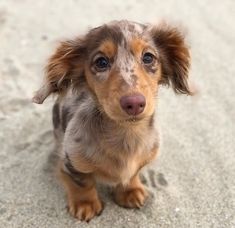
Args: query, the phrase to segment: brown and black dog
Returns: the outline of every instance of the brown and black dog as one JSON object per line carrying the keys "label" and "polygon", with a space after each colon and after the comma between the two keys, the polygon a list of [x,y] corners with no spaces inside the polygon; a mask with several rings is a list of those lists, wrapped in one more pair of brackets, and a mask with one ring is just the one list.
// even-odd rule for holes
{"label": "brown and black dog", "polygon": [[96,215],[100,214],[102,210],[102,204],[97,193],[96,186],[96,181],[111,184],[114,190],[114,199],[119,205],[130,208],[141,207],[146,199],[147,193],[139,177],[139,170],[155,158],[159,148],[159,140],[155,112],[159,84],[171,85],[176,93],[191,94],[187,81],[190,62],[190,54],[183,35],[180,30],[165,23],[157,25],[148,25],[125,21],[115,21],[91,30],[85,35],[72,40],[62,42],[49,60],[46,70],[45,83],[32,100],[36,103],[41,103],[52,93],[58,93],[58,98],[53,108],[53,118],[54,130],[60,156],[58,170],[59,175],[67,194],[69,210],[71,214],[80,220],[88,221]]}

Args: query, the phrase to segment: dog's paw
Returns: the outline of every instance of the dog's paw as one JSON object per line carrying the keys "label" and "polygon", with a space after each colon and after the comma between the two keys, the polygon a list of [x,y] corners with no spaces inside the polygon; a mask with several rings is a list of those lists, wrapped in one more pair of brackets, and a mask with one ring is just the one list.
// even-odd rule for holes
{"label": "dog's paw", "polygon": [[103,208],[102,204],[98,198],[97,200],[89,201],[84,201],[84,202],[77,200],[70,201],[68,206],[68,210],[71,215],[79,220],[89,222],[94,216],[102,214],[101,213]]}
{"label": "dog's paw", "polygon": [[115,196],[115,201],[121,206],[129,208],[139,208],[144,205],[145,202],[148,195],[147,191],[143,188],[135,188],[133,189],[129,189],[125,191],[116,193]]}

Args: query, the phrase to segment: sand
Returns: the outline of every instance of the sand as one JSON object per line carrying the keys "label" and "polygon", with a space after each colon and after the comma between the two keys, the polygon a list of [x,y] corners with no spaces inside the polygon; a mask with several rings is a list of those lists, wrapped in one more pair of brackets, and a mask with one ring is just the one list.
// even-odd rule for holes
{"label": "sand", "polygon": [[[233,0],[221,1],[178,1],[168,0],[164,1],[142,0],[110,1],[106,0],[88,1],[70,0],[60,1],[0,0],[0,168],[0,227],[9,228],[20,227],[58,228],[71,227],[114,227],[175,227],[179,228],[198,227],[235,228],[235,145],[235,91],[235,66],[234,62],[235,44],[235,4]],[[65,194],[53,175],[54,151],[51,117],[52,98],[48,99],[42,106],[30,103],[33,92],[39,87],[42,80],[43,68],[49,55],[61,39],[74,37],[92,27],[114,19],[128,19],[141,22],[156,22],[162,18],[185,25],[192,53],[192,68],[190,75],[200,92],[196,97],[176,96],[171,89],[161,88],[157,110],[163,139],[160,157],[143,171],[143,179],[150,193],[150,197],[145,207],[139,210],[129,210],[119,207],[113,203],[109,189],[101,186],[100,193],[105,203],[105,208],[101,216],[94,219],[88,224],[79,222],[67,213]]]}

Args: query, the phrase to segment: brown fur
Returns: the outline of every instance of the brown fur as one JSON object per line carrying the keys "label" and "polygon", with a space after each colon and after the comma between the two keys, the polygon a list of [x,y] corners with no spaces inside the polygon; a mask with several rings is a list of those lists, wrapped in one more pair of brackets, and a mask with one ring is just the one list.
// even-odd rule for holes
{"label": "brown fur", "polygon": [[176,93],[180,93],[187,94],[191,95],[192,94],[189,88],[187,81],[188,76],[188,72],[190,65],[190,55],[189,50],[187,46],[184,41],[184,37],[182,33],[179,32],[177,28],[173,28],[168,25],[164,23],[156,28],[152,31],[153,38],[154,36],[154,41],[156,45],[159,49],[160,54],[162,63],[162,76],[161,83],[169,85],[171,83],[173,88]]}
{"label": "brown fur", "polygon": [[[126,207],[139,207],[143,205],[147,196],[147,193],[139,178],[139,172],[141,168],[153,160],[159,149],[159,141],[155,111],[159,84],[171,84],[176,93],[190,94],[187,81],[190,56],[182,34],[178,29],[167,25],[148,26],[126,21],[117,21],[91,30],[84,36],[71,41],[62,42],[50,59],[46,68],[46,76],[44,84],[34,97],[34,102],[41,103],[51,93],[58,93],[58,99],[53,109],[53,124],[59,152],[61,156],[58,168],[58,173],[67,193],[69,210],[71,214],[80,220],[87,221],[101,212],[102,206],[95,188],[95,182],[100,181],[114,186],[114,199],[120,205]],[[127,114],[120,104],[120,99],[125,96],[131,96],[141,94],[146,99],[146,104],[142,113],[134,116]],[[110,61],[105,70],[97,68],[96,61],[101,55]],[[153,61],[148,64],[143,61],[143,55],[148,52],[154,56]]]}

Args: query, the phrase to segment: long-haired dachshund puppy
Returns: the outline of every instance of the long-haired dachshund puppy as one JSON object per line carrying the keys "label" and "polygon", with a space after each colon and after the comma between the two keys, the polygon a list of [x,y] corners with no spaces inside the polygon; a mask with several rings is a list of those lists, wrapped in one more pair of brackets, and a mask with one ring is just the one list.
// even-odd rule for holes
{"label": "long-haired dachshund puppy", "polygon": [[115,21],[108,24],[92,29],[88,33],[73,40],[61,42],[54,54],[50,57],[46,70],[46,76],[43,86],[37,92],[33,99],[34,103],[41,103],[52,93],[59,94],[53,109],[53,120],[55,137],[60,155],[58,170],[59,175],[67,194],[69,212],[78,219],[88,221],[95,216],[101,213],[103,206],[99,198],[96,188],[96,182],[102,182],[112,185],[115,202],[123,207],[138,208],[143,205],[148,194],[140,180],[139,173],[142,167],[154,159],[159,149],[159,141],[155,113],[156,103],[159,85],[171,85],[176,93],[191,94],[187,81],[190,62],[190,55],[182,33],[176,27],[172,27],[165,23],[157,25],[148,25],[125,21]]}

